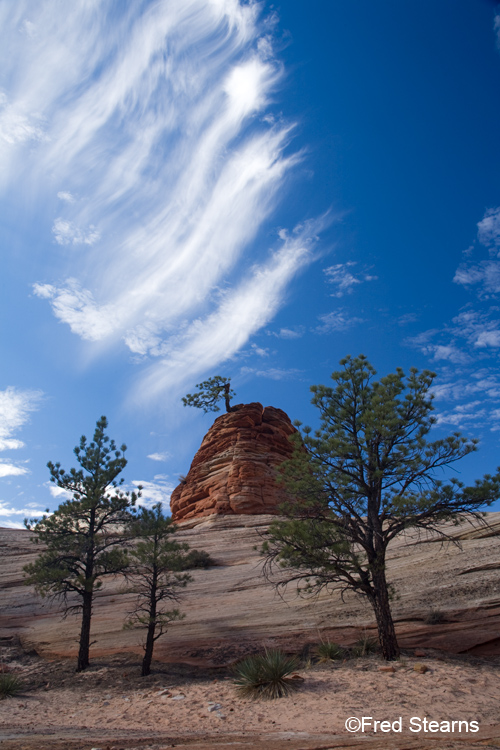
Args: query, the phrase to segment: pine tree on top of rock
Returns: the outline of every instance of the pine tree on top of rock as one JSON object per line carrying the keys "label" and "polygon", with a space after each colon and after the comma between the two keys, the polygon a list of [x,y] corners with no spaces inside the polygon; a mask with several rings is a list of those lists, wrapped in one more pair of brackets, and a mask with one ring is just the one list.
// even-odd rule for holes
{"label": "pine tree on top of rock", "polygon": [[230,404],[231,399],[235,397],[236,393],[230,388],[230,378],[215,376],[195,386],[200,390],[192,394],[187,394],[182,400],[184,406],[191,406],[203,409],[204,413],[221,411],[218,402],[223,399],[225,402],[226,412],[231,412],[232,408]]}

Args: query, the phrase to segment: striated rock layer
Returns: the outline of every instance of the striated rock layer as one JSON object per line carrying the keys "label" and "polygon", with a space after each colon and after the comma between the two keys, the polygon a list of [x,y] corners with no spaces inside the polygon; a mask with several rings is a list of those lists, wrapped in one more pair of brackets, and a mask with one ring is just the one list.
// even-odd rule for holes
{"label": "striated rock layer", "polygon": [[203,440],[202,444],[194,458],[187,477],[173,492],[171,498],[172,519],[179,521],[211,515],[248,515],[276,513],[279,505],[285,501],[287,496],[285,490],[275,483],[276,467],[291,455],[293,447],[288,438],[296,431],[286,413],[279,409],[271,407],[264,407],[259,403],[234,406],[232,411],[217,418]]}
{"label": "striated rock layer", "polygon": [[[349,647],[360,637],[377,635],[373,612],[366,599],[347,592],[343,600],[338,592],[322,592],[319,597],[298,598],[292,585],[281,599],[262,575],[262,560],[258,551],[273,516],[211,516],[181,523],[176,538],[194,548],[206,550],[217,563],[213,568],[192,570],[193,580],[183,594],[180,608],[187,618],[170,624],[166,635],[155,644],[154,661],[191,663],[206,666],[225,665],[252,652],[274,647],[297,653],[307,646],[327,639]],[[398,639],[402,648],[439,649],[453,653],[467,653],[478,656],[500,655],[500,513],[487,513],[488,527],[477,524],[457,527],[447,523],[446,531],[461,545],[444,544],[435,536],[409,532],[396,538],[389,547],[387,576],[397,592],[392,607]],[[47,657],[76,657],[80,617],[61,618],[61,608],[35,596],[32,586],[23,585],[22,565],[33,561],[41,549],[31,542],[29,530],[0,529],[0,639],[19,635],[24,647]],[[134,595],[126,592],[123,579],[119,575],[96,593],[92,624],[91,660],[118,652],[142,654],[143,631],[123,630],[123,624],[134,605]],[[440,622],[430,618],[438,609],[441,613]]]}

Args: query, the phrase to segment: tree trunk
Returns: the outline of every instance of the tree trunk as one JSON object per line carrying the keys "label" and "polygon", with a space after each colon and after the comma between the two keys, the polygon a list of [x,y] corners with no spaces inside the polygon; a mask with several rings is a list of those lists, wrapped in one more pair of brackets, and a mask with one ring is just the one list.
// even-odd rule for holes
{"label": "tree trunk", "polygon": [[[155,640],[156,619],[157,609],[157,600],[156,595],[157,591],[158,573],[156,562],[153,568],[153,577],[151,583],[151,588],[149,594],[149,620],[145,647],[145,651],[142,666],[142,676],[149,676],[150,670],[152,659]],[[158,542],[155,537],[154,547],[155,545],[155,557],[157,553]]]}
{"label": "tree trunk", "polygon": [[145,652],[142,664],[142,676],[147,676],[150,674],[154,645],[155,626],[156,624],[154,620],[155,619],[151,619],[148,626],[147,636],[146,641],[145,648]]}
{"label": "tree trunk", "polygon": [[390,606],[389,593],[385,575],[385,567],[380,567],[376,571],[372,571],[373,589],[374,587],[373,595],[369,597],[375,614],[377,624],[379,641],[384,659],[390,661],[399,658],[400,652],[398,644]]}
{"label": "tree trunk", "polygon": [[77,672],[85,670],[89,665],[90,631],[92,608],[93,591],[86,591],[83,593],[82,616],[79,651],[78,655]]}
{"label": "tree trunk", "polygon": [[230,392],[230,383],[226,383],[224,386],[224,394],[226,411],[227,413],[231,412],[230,399],[229,390]]}

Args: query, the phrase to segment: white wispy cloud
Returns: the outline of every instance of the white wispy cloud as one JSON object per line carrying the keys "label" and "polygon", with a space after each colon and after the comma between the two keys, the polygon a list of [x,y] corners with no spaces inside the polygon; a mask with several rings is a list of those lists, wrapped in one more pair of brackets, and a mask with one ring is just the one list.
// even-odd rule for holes
{"label": "white wispy cloud", "polygon": [[500,344],[500,321],[495,316],[496,309],[488,312],[469,309],[463,311],[453,319],[453,327],[449,328],[452,334],[465,338],[468,344],[477,349],[481,349],[489,347],[497,348]]}
{"label": "white wispy cloud", "polygon": [[444,412],[438,412],[436,415],[436,425],[450,425],[456,428],[468,428],[480,426],[483,422],[486,415],[486,410],[482,405],[480,401],[474,401],[461,405],[457,405],[452,410]]}
{"label": "white wispy cloud", "polygon": [[98,306],[95,301],[91,292],[82,288],[75,278],[68,279],[64,288],[58,290],[54,285],[34,283],[33,288],[35,295],[41,298],[52,300],[52,308],[55,316],[60,320],[68,324],[74,333],[89,341],[99,341],[113,333],[116,325],[116,311],[112,304]]}
{"label": "white wispy cloud", "polygon": [[32,22],[27,19],[25,19],[22,23],[21,30],[24,34],[25,33],[28,37],[33,38],[36,36],[36,26]]}
{"label": "white wispy cloud", "polygon": [[437,400],[459,401],[472,396],[476,399],[479,394],[493,401],[500,397],[500,375],[496,372],[491,372],[486,369],[481,369],[475,371],[471,378],[467,379],[459,376],[433,385],[432,392]]}
{"label": "white wispy cloud", "polygon": [[496,368],[481,368],[472,370],[468,367],[461,367],[457,370],[451,367],[444,371],[432,387],[432,392],[435,400],[437,425],[442,426],[450,425],[459,429],[464,429],[468,432],[478,429],[488,429],[494,432],[500,428],[499,419],[498,401],[500,394],[500,376]]}
{"label": "white wispy cloud", "polygon": [[35,141],[42,141],[47,140],[44,132],[43,121],[40,117],[35,114],[28,115],[23,112],[22,108],[17,108],[10,103],[5,92],[0,91],[0,154],[4,153],[11,147],[22,145]]}
{"label": "white wispy cloud", "polygon": [[496,317],[497,308],[486,311],[467,308],[452,319],[452,323],[446,325],[441,329],[433,329],[422,332],[416,336],[407,339],[405,343],[415,347],[435,360],[447,360],[456,364],[466,364],[472,362],[478,353],[482,351],[488,356],[488,350],[497,349],[500,345],[500,320]]}
{"label": "white wispy cloud", "polygon": [[[406,341],[439,364],[440,378],[432,389],[437,401],[451,403],[451,408],[446,409],[443,404],[437,414],[438,425],[487,429],[494,431],[500,429],[497,406],[500,393],[500,378],[498,374],[498,354],[500,350],[500,327],[499,308],[495,298],[500,292],[500,207],[488,209],[477,224],[477,237],[462,255],[466,259],[456,270],[453,281],[465,288],[476,291],[476,298],[468,303],[451,321],[439,328],[424,331]],[[473,263],[472,258],[480,253],[484,257]],[[485,248],[489,257],[485,258]]]}
{"label": "white wispy cloud", "polygon": [[136,489],[139,485],[142,486],[141,495],[138,504],[149,508],[156,503],[160,502],[164,505],[163,509],[165,513],[169,512],[170,495],[176,485],[171,482],[165,475],[155,475],[152,481],[141,481],[137,480],[132,482],[133,488]]}
{"label": "white wispy cloud", "polygon": [[92,245],[96,243],[100,237],[99,231],[92,225],[85,229],[78,228],[71,222],[60,217],[55,219],[52,229],[52,232],[57,243],[61,245],[79,244]]}
{"label": "white wispy cloud", "polygon": [[60,500],[60,502],[73,498],[73,493],[70,491],[56,485],[49,481],[44,483],[44,485],[48,490],[52,497]]}
{"label": "white wispy cloud", "polygon": [[309,224],[297,229],[293,236],[286,238],[278,249],[271,254],[268,261],[254,267],[251,276],[243,279],[240,284],[223,295],[216,310],[203,319],[196,319],[175,336],[164,342],[158,352],[161,356],[160,361],[152,365],[140,380],[137,391],[143,398],[152,399],[163,390],[190,382],[200,373],[211,370],[220,363],[228,360],[238,352],[252,335],[270,321],[282,303],[284,291],[291,280],[313,257],[314,240],[316,233]]}
{"label": "white wispy cloud", "polygon": [[339,298],[347,294],[352,294],[356,286],[364,282],[376,280],[377,276],[369,274],[365,271],[357,274],[353,273],[353,269],[357,264],[353,260],[345,263],[334,264],[324,270],[328,283],[333,285],[335,289],[331,296]]}
{"label": "white wispy cloud", "polygon": [[500,347],[500,329],[496,328],[495,330],[484,331],[479,334],[476,340],[474,346],[482,348],[491,347],[496,348]]}
{"label": "white wispy cloud", "polygon": [[[125,491],[137,491],[138,487],[142,486],[141,495],[137,504],[149,507],[158,502],[162,502],[167,512],[169,507],[170,495],[175,486],[167,476],[162,474],[158,474],[153,476],[153,480],[134,480],[129,484],[123,485],[121,489]],[[53,497],[60,503],[73,498],[73,493],[57,486],[50,482],[46,482],[44,485]],[[171,455],[166,452],[162,453],[151,454],[148,458],[157,461],[164,461]],[[42,506],[33,506],[39,514]],[[16,511],[17,514],[22,514],[27,515],[26,511]],[[33,514],[33,509],[29,512]],[[6,512],[5,515],[11,515]]]}
{"label": "white wispy cloud", "polygon": [[457,270],[454,277],[454,282],[466,287],[471,287],[477,284],[479,296],[486,299],[493,295],[500,293],[500,261],[496,260],[487,260],[474,265],[470,265],[462,264]]}
{"label": "white wispy cloud", "polygon": [[[482,260],[477,263],[469,262],[462,263],[457,270],[454,277],[454,282],[467,288],[476,287],[479,298],[487,299],[500,293],[500,207],[486,210],[482,220],[477,223],[477,242],[488,249],[490,259]],[[468,257],[472,254],[467,252]]]}
{"label": "white wispy cloud", "polygon": [[300,370],[293,368],[286,369],[282,368],[275,368],[259,369],[247,367],[242,367],[240,371],[243,375],[252,374],[258,377],[261,377],[279,381],[297,377],[301,372]]}
{"label": "white wispy cloud", "polygon": [[[0,393],[0,450],[6,450],[19,449],[25,446],[21,440],[11,437],[17,431],[28,421],[30,413],[38,409],[43,396],[42,392],[38,390],[29,390],[12,387],[8,387]],[[8,472],[20,474],[26,473],[26,470],[20,470],[16,472]],[[0,468],[0,477],[5,475]]]}
{"label": "white wispy cloud", "polygon": [[24,529],[24,524],[19,521],[14,521],[7,519],[0,519],[0,527],[8,528],[13,529]]}
{"label": "white wispy cloud", "polygon": [[26,507],[20,508],[15,508],[4,501],[0,501],[0,516],[19,516],[28,517],[36,513],[40,513],[42,510],[42,506],[37,503],[29,503]]}
{"label": "white wispy cloud", "polygon": [[324,334],[332,332],[339,332],[344,331],[364,321],[360,318],[355,316],[350,316],[343,308],[318,316],[321,324],[315,328],[317,333]]}
{"label": "white wispy cloud", "polygon": [[278,332],[270,331],[269,330],[268,335],[272,335],[278,338],[288,340],[292,340],[300,338],[304,335],[305,331],[305,326],[298,326],[292,329],[290,328],[281,328]]}
{"label": "white wispy cloud", "polygon": [[477,224],[478,228],[478,239],[480,243],[489,248],[491,252],[496,253],[500,252],[500,207],[495,207],[486,211],[482,220]]}
{"label": "white wispy cloud", "polygon": [[253,353],[258,356],[264,358],[269,356],[269,350],[265,348],[261,347],[254,343],[252,343],[251,346],[252,353]]}
{"label": "white wispy cloud", "polygon": [[157,462],[165,462],[169,457],[170,459],[171,455],[168,451],[165,451],[161,452],[156,452],[148,455],[147,458]]}
{"label": "white wispy cloud", "polygon": [[[262,4],[235,0],[146,0],[142,3],[97,4],[74,0],[62,14],[56,2],[35,4],[20,0],[5,17],[4,73],[9,84],[0,125],[17,134],[4,141],[0,187],[15,189],[18,183],[29,184],[32,195],[45,195],[49,187],[60,200],[51,217],[55,241],[46,265],[46,278],[34,284],[35,294],[48,301],[56,317],[84,340],[95,342],[95,350],[109,352],[109,342],[121,340],[143,362],[150,357],[171,360],[148,373],[157,390],[180,378],[187,364],[189,377],[232,356],[260,326],[266,325],[285,298],[287,286],[297,271],[314,257],[304,251],[321,226],[313,222],[283,237],[277,249],[251,245],[280,200],[293,169],[304,156],[289,149],[295,125],[272,113],[273,95],[283,78],[283,67],[273,54],[273,16],[261,16]],[[68,255],[67,247],[80,246],[85,252]]]}
{"label": "white wispy cloud", "polygon": [[20,519],[31,518],[35,516],[40,516],[43,512],[44,508],[37,503],[29,503],[24,506],[26,507],[15,507],[10,503],[0,500],[0,527],[16,529],[24,529],[24,522]]}
{"label": "white wispy cloud", "polygon": [[439,365],[438,370],[439,376],[431,389],[438,405],[436,409],[437,426],[451,425],[457,428],[498,430],[500,426],[496,413],[500,392],[500,378],[496,364],[500,342],[500,321],[491,318],[491,313],[474,310],[469,308],[458,314],[450,324],[440,329],[425,331],[405,342],[417,348]]}
{"label": "white wispy cloud", "polygon": [[471,361],[468,355],[458,347],[453,344],[430,344],[422,348],[422,351],[426,354],[432,356],[434,361],[445,360],[457,364],[463,364]]}
{"label": "white wispy cloud", "polygon": [[419,317],[418,314],[414,313],[408,313],[401,315],[397,320],[398,325],[403,326],[413,323],[417,322]]}
{"label": "white wispy cloud", "polygon": [[66,191],[60,191],[57,193],[57,197],[61,200],[65,202],[70,204],[75,202],[75,198],[74,197],[70,192]]}
{"label": "white wispy cloud", "polygon": [[9,476],[21,476],[29,473],[29,470],[25,467],[16,462],[16,463],[2,459],[0,459],[0,479]]}
{"label": "white wispy cloud", "polygon": [[56,288],[50,284],[35,283],[33,286],[33,291],[35,294],[37,296],[44,299],[50,299],[55,296],[56,292]]}
{"label": "white wispy cloud", "polygon": [[[453,343],[442,344],[434,343],[429,343],[418,346],[418,347],[422,353],[431,358],[434,362],[447,361],[456,364],[466,364],[471,362],[470,356],[458,346]],[[413,345],[416,341],[409,339],[406,343]]]}

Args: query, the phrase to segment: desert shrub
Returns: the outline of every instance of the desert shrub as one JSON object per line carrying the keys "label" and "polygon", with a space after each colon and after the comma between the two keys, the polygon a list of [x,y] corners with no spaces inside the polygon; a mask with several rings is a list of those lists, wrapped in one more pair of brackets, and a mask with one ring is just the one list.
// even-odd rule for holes
{"label": "desert shrub", "polygon": [[341,646],[328,640],[318,644],[315,650],[316,655],[318,658],[320,663],[339,660],[344,657],[344,651]]}
{"label": "desert shrub", "polygon": [[351,648],[351,652],[354,657],[363,657],[374,653],[378,650],[379,646],[377,641],[375,638],[365,635],[364,635],[355,642]]}
{"label": "desert shrub", "polygon": [[424,619],[424,622],[429,625],[434,625],[442,623],[444,621],[445,617],[443,612],[439,610],[432,608]]}
{"label": "desert shrub", "polygon": [[301,682],[288,676],[297,669],[299,663],[297,657],[289,657],[279,650],[272,650],[266,650],[264,654],[250,656],[240,662],[234,667],[235,681],[237,691],[241,696],[256,699],[273,699],[287,696],[298,687]]}
{"label": "desert shrub", "polygon": [[205,569],[216,564],[214,560],[209,553],[203,550],[199,550],[193,549],[187,553],[183,559],[182,567],[184,571],[199,568],[203,568]]}
{"label": "desert shrub", "polygon": [[8,673],[0,673],[0,699],[14,696],[18,694],[21,690],[22,684],[19,678],[12,674]]}

